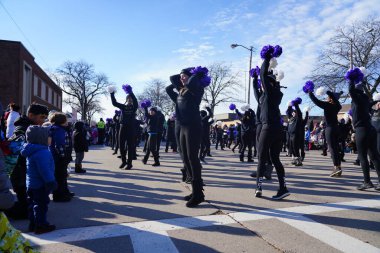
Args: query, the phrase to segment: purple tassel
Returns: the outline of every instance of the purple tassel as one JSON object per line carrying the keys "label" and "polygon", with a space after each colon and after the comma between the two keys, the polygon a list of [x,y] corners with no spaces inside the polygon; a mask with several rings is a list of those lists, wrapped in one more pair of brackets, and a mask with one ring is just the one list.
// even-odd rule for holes
{"label": "purple tassel", "polygon": [[229,105],[229,109],[231,110],[235,110],[236,109],[236,105],[232,103]]}
{"label": "purple tassel", "polygon": [[124,85],[122,85],[122,89],[124,90],[126,94],[128,94],[132,93],[132,87],[130,85],[126,84]]}
{"label": "purple tassel", "polygon": [[272,58],[272,54],[274,53],[274,47],[270,45],[267,45],[263,47],[260,53],[262,59],[271,58]]}
{"label": "purple tassel", "polygon": [[345,79],[350,81],[354,81],[355,85],[356,84],[360,82],[364,79],[364,75],[360,69],[356,67],[356,68],[353,69],[348,71],[345,76]]}
{"label": "purple tassel", "polygon": [[307,81],[303,87],[303,90],[305,93],[314,92],[314,87],[315,87],[313,82],[309,80],[310,81]]}
{"label": "purple tassel", "polygon": [[281,57],[282,51],[282,47],[278,45],[277,44],[274,48],[274,52],[273,52],[272,56],[278,58],[280,55]]}

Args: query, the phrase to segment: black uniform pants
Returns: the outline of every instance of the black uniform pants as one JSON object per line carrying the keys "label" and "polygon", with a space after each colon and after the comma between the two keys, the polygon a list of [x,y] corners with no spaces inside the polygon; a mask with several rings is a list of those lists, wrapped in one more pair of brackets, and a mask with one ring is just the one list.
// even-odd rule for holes
{"label": "black uniform pants", "polygon": [[[135,152],[135,125],[134,123],[130,125],[126,124],[122,124],[120,125],[119,138],[119,142],[121,157],[123,162],[127,160],[127,164],[132,164],[132,162]],[[126,159],[126,155],[127,153],[126,146],[128,150],[128,159]]]}
{"label": "black uniform pants", "polygon": [[376,130],[371,126],[368,127],[357,127],[355,130],[355,135],[357,148],[360,161],[360,165],[362,169],[364,177],[364,182],[370,182],[370,172],[369,163],[367,159],[367,154],[369,155],[370,159],[373,163],[377,173],[380,182],[380,158],[379,153],[377,147],[377,141]]}
{"label": "black uniform pants", "polygon": [[201,139],[201,135],[199,134],[201,131],[201,123],[195,124],[183,126],[184,125],[180,126],[179,139],[179,144],[183,159],[184,164],[186,169],[187,167],[190,172],[192,177],[192,181],[198,182],[202,181],[201,172],[202,167],[198,156],[200,147]]}
{"label": "black uniform pants", "polygon": [[224,143],[223,136],[217,136],[216,142],[215,149],[218,149],[218,144],[220,144],[221,149],[224,149]]}
{"label": "black uniform pants", "polygon": [[245,158],[244,157],[245,150],[248,148],[248,160],[250,160],[252,159],[252,155],[253,139],[254,138],[251,132],[244,132],[246,133],[242,133],[242,139],[241,137],[242,142],[242,146],[240,156],[241,159]]}
{"label": "black uniform pants", "polygon": [[333,159],[334,166],[340,166],[341,164],[341,155],[339,149],[339,145],[338,141],[339,135],[339,130],[338,126],[332,126],[330,127],[326,127],[325,132],[326,141],[331,155],[332,161]]}
{"label": "black uniform pants", "polygon": [[264,124],[262,127],[259,138],[258,153],[258,158],[259,158],[257,170],[257,185],[260,181],[264,175],[266,170],[266,164],[270,158],[275,168],[279,182],[280,188],[285,188],[285,171],[283,166],[280,160],[280,154],[282,146],[282,139],[281,132],[282,130],[280,126],[273,126]]}
{"label": "black uniform pants", "polygon": [[300,157],[300,151],[299,153],[300,147],[300,143],[302,139],[300,137],[299,133],[290,133],[290,146],[289,144],[290,149],[290,153],[295,157]]}
{"label": "black uniform pants", "polygon": [[148,161],[151,152],[153,154],[154,160],[157,164],[159,161],[159,159],[157,149],[157,141],[158,137],[157,134],[149,134],[147,142],[147,147],[144,159],[144,161]]}

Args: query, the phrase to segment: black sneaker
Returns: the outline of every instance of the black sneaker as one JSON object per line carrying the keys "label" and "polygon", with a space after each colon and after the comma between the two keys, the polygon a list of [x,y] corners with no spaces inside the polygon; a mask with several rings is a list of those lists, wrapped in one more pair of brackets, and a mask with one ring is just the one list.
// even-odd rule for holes
{"label": "black sneaker", "polygon": [[127,162],[123,161],[121,165],[119,167],[120,169],[124,168],[127,164]]}
{"label": "black sneaker", "polygon": [[192,194],[185,196],[184,199],[185,201],[189,201],[192,197]]}
{"label": "black sneaker", "polygon": [[198,206],[199,204],[205,201],[203,193],[202,196],[200,196],[197,198],[193,196],[191,198],[186,204],[186,207],[191,208]]}
{"label": "black sneaker", "polygon": [[124,169],[127,170],[131,170],[133,166],[131,165],[133,164],[128,164],[126,168]]}
{"label": "black sneaker", "polygon": [[290,195],[289,190],[288,192],[287,188],[280,188],[277,193],[276,195],[272,196],[272,199],[276,200],[280,200]]}
{"label": "black sneaker", "polygon": [[260,198],[262,197],[262,188],[257,188],[255,191],[255,197]]}
{"label": "black sneaker", "polygon": [[[368,182],[363,182],[362,184],[357,187],[357,190],[363,191],[367,189],[374,188],[374,186],[371,181],[370,182],[366,183]],[[376,186],[379,187],[379,186],[380,185]]]}
{"label": "black sneaker", "polygon": [[67,202],[71,201],[71,196],[66,195],[60,196],[54,196],[53,194],[53,201],[56,202]]}
{"label": "black sneaker", "polygon": [[249,163],[253,163],[255,161],[252,159],[248,159],[247,163],[248,162]]}
{"label": "black sneaker", "polygon": [[256,178],[257,177],[257,173],[258,172],[254,171],[249,175],[253,178]]}
{"label": "black sneaker", "polygon": [[340,177],[342,174],[342,169],[340,168],[334,168],[331,174],[330,173],[330,177]]}
{"label": "black sneaker", "polygon": [[356,160],[353,164],[357,166],[360,166],[360,161],[358,160]]}
{"label": "black sneaker", "polygon": [[156,167],[160,166],[160,162],[157,162],[151,165],[154,167]]}
{"label": "black sneaker", "polygon": [[142,163],[145,164],[147,164],[147,161],[144,159],[142,159]]}
{"label": "black sneaker", "polygon": [[34,229],[35,234],[41,234],[50,232],[55,230],[56,228],[56,226],[54,225],[36,225],[35,230]]}
{"label": "black sneaker", "polygon": [[374,189],[377,191],[380,191],[380,181]]}

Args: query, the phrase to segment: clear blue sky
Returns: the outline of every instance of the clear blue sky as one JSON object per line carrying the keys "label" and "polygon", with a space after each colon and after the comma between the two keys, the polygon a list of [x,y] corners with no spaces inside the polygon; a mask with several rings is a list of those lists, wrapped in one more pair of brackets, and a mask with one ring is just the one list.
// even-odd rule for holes
{"label": "clear blue sky", "polygon": [[[303,77],[310,73],[320,48],[324,46],[327,39],[332,36],[337,25],[342,25],[365,18],[372,14],[380,15],[380,6],[376,0],[346,1],[324,0],[320,1],[308,0],[303,1],[289,0],[282,1],[244,0],[229,1],[225,0],[146,0],[134,1],[66,0],[62,1],[40,0],[27,1],[15,0],[0,0],[27,37],[26,39],[0,5],[0,39],[21,41],[35,57],[38,64],[46,70],[54,70],[67,60],[84,60],[95,65],[96,71],[105,73],[112,82],[120,86],[124,83],[130,83],[138,93],[151,78],[160,78],[164,80],[184,67],[209,64],[216,61],[222,61],[231,65],[234,71],[240,71],[240,81],[245,84],[244,72],[248,69],[248,51],[241,48],[231,49],[229,44],[236,43],[255,46],[260,49],[264,44],[281,44],[285,53],[279,59],[279,68],[286,73],[282,84],[290,87],[285,92],[282,106],[283,112],[288,100],[304,95],[299,92],[304,82]],[[105,118],[114,110],[109,99],[104,98]],[[217,108],[218,112],[227,111],[228,104]],[[253,64],[257,64],[259,52],[255,52]],[[124,99],[120,90],[118,97]],[[245,99],[243,89],[241,98]]]}

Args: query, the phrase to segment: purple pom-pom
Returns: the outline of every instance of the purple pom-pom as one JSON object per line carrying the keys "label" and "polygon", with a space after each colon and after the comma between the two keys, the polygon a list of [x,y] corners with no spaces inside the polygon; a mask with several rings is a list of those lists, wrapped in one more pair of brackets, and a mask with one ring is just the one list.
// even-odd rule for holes
{"label": "purple pom-pom", "polygon": [[291,102],[293,107],[295,105],[297,105],[295,104],[300,105],[302,103],[302,99],[299,97],[298,97]]}
{"label": "purple pom-pom", "polygon": [[147,107],[145,101],[142,101],[140,104],[141,108],[146,108]]}
{"label": "purple pom-pom", "polygon": [[303,90],[305,93],[314,92],[314,84],[313,82],[309,80],[310,81],[307,81],[303,87]]}
{"label": "purple pom-pom", "polygon": [[352,110],[351,108],[348,112],[349,115],[352,116]]}
{"label": "purple pom-pom", "polygon": [[260,89],[261,89],[261,80],[259,79],[257,83],[257,88]]}
{"label": "purple pom-pom", "polygon": [[232,103],[229,105],[229,109],[231,110],[235,110],[236,109],[236,105]]}
{"label": "purple pom-pom", "polygon": [[204,76],[200,81],[203,88],[204,88],[210,85],[211,81],[211,77],[207,75],[208,76]]}
{"label": "purple pom-pom", "polygon": [[250,76],[253,77],[251,78],[256,77],[260,76],[260,69],[257,65],[256,67],[251,69],[250,72]]}
{"label": "purple pom-pom", "polygon": [[205,67],[198,66],[194,68],[189,72],[192,74],[196,74],[201,73],[206,76],[207,74],[208,76],[208,69]]}
{"label": "purple pom-pom", "polygon": [[271,58],[272,58],[272,54],[274,53],[274,47],[270,45],[267,45],[263,47],[260,53],[262,59]]}
{"label": "purple pom-pom", "polygon": [[147,107],[151,107],[152,104],[150,100],[148,98],[147,100],[146,98],[145,103]]}
{"label": "purple pom-pom", "polygon": [[230,134],[230,130],[227,130],[226,133],[228,136]]}
{"label": "purple pom-pom", "polygon": [[210,85],[211,81],[211,77],[208,75],[209,71],[206,67],[199,66],[194,68],[189,72],[192,74],[200,74],[202,76],[200,82],[202,87],[204,88]]}
{"label": "purple pom-pom", "polygon": [[277,44],[274,48],[274,52],[273,52],[272,56],[277,58],[277,57],[281,56],[282,52],[282,47],[278,45]]}
{"label": "purple pom-pom", "polygon": [[118,110],[115,110],[115,114],[119,113],[118,112]]}
{"label": "purple pom-pom", "polygon": [[124,90],[126,94],[128,94],[132,93],[132,87],[130,85],[126,84],[124,85],[122,85],[122,89]]}
{"label": "purple pom-pom", "polygon": [[356,84],[360,82],[364,79],[364,75],[360,69],[356,67],[356,68],[353,69],[348,71],[345,76],[345,79],[350,81],[354,81],[355,85]]}

